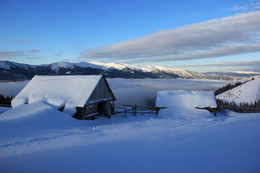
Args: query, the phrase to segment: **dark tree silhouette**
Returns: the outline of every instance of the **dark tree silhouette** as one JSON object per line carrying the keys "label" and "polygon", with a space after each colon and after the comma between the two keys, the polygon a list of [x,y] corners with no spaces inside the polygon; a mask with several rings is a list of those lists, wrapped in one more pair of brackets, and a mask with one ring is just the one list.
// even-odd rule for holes
{"label": "dark tree silhouette", "polygon": [[12,95],[11,97],[7,96],[5,97],[4,95],[0,94],[0,104],[5,105],[11,105],[11,100],[13,99]]}
{"label": "dark tree silhouette", "polygon": [[225,92],[236,87],[245,83],[247,82],[235,82],[237,83],[233,84],[230,83],[218,89],[214,92],[215,96]]}

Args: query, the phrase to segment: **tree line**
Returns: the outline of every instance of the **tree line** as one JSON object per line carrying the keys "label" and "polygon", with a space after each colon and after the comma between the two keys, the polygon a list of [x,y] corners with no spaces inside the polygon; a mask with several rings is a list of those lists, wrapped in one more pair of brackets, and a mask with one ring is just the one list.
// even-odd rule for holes
{"label": "tree line", "polygon": [[260,112],[260,100],[258,100],[253,103],[241,103],[238,105],[234,102],[223,102],[223,100],[216,99],[217,103],[218,110],[229,109],[236,112],[247,113],[255,113]]}
{"label": "tree line", "polygon": [[[238,86],[246,83],[247,82],[249,81],[245,81],[243,82],[237,82],[233,84],[229,83],[226,85],[214,91],[215,96],[216,96],[229,90],[234,88]],[[254,77],[252,77],[251,80],[254,80]]]}
{"label": "tree line", "polygon": [[14,98],[12,96],[8,97],[10,96],[5,96],[1,94],[0,95],[0,103],[1,105],[5,105],[10,106],[11,104],[11,100]]}
{"label": "tree line", "polygon": [[225,92],[236,87],[245,83],[247,82],[237,82],[233,84],[229,83],[226,85],[220,88],[215,91],[214,92],[215,96]]}

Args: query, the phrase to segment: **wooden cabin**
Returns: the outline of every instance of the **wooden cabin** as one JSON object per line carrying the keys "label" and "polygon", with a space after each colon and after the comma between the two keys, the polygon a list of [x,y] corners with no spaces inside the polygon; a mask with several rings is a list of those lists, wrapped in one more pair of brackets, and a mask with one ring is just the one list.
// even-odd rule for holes
{"label": "wooden cabin", "polygon": [[12,101],[12,107],[18,106],[22,104],[30,104],[36,102],[45,102],[49,105],[56,108],[61,111],[65,113],[69,114],[78,119],[92,119],[98,115],[110,118],[114,111],[114,102],[116,99],[104,75],[69,75],[67,76],[35,76],[25,87]]}
{"label": "wooden cabin", "polygon": [[111,116],[114,112],[114,102],[116,99],[110,87],[109,86],[107,81],[104,75],[102,75],[101,79],[100,79],[95,88],[91,94],[85,105],[82,107],[76,107],[77,111],[74,116],[75,118],[84,119],[91,119],[95,117],[97,115],[99,115],[110,118]]}

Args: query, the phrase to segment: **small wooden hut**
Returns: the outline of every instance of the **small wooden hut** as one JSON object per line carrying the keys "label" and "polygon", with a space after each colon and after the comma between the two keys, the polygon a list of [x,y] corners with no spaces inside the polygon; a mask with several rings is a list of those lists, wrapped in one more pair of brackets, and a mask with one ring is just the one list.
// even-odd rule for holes
{"label": "small wooden hut", "polygon": [[77,76],[70,75],[66,76],[35,76],[26,86],[12,101],[12,107],[18,106],[22,104],[28,104],[40,101],[45,102],[51,106],[56,108],[64,112],[69,114],[78,119],[91,119],[96,116],[99,115],[107,117],[111,117],[114,111],[114,102],[116,99],[104,75],[81,75]]}

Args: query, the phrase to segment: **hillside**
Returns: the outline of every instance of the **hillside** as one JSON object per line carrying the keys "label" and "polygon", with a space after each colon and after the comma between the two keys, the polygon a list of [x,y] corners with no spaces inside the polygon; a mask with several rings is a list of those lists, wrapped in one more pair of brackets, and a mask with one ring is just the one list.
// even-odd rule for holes
{"label": "hillside", "polygon": [[164,117],[152,115],[124,116],[124,114],[115,116],[110,119],[101,118],[93,121],[79,121],[64,113],[57,110],[44,102],[36,102],[38,103],[27,104],[16,107],[0,115],[0,172],[69,172],[90,172],[99,173],[112,172],[116,173],[129,172],[148,172],[152,173],[165,172],[180,172],[184,173],[197,172],[205,173],[209,172],[218,173],[220,172],[225,173],[234,172],[238,173],[251,172],[259,172],[260,169],[259,164],[260,155],[259,150],[260,141],[259,136],[260,124],[260,114],[241,114],[228,111],[219,113],[217,117],[211,116],[200,116],[199,118],[181,119],[177,119],[172,116]]}
{"label": "hillside", "polygon": [[254,103],[254,102],[259,100],[260,98],[260,79],[256,79],[236,87],[223,93],[216,96],[216,98],[224,101],[225,102],[233,102],[237,104],[238,105],[241,103],[247,103],[249,104]]}
{"label": "hillside", "polygon": [[30,79],[35,75],[92,75],[103,74],[107,77],[114,78],[175,78],[198,79],[216,79],[227,80],[242,79],[245,77],[250,77],[259,74],[241,74],[237,75],[223,74],[204,74],[192,71],[189,71],[181,69],[177,69],[160,66],[149,66],[143,67],[121,63],[107,63],[91,62],[93,63],[85,62],[74,63],[66,62],[59,62],[50,64],[36,65],[23,64],[9,61],[0,61],[0,80],[14,81],[19,80],[26,80]]}

